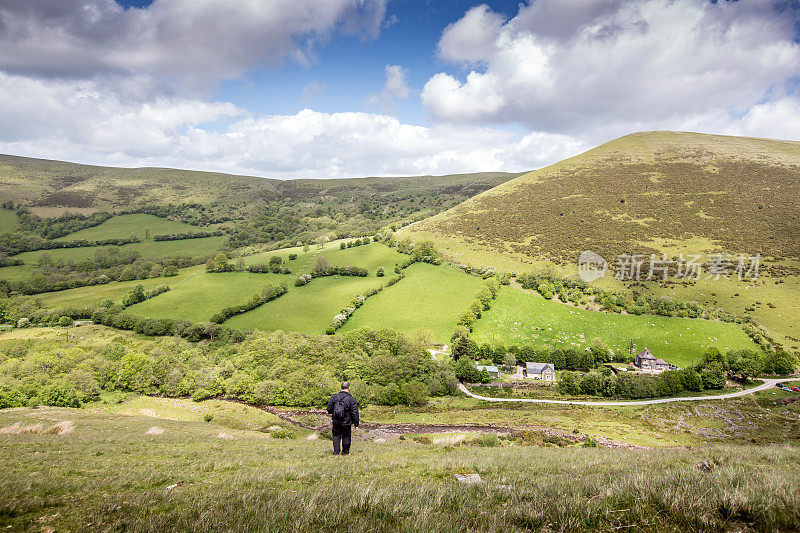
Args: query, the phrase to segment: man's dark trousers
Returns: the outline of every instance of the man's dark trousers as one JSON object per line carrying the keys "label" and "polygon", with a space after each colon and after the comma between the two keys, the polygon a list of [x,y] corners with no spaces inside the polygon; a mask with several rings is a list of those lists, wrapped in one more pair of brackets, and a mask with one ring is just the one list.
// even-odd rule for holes
{"label": "man's dark trousers", "polygon": [[334,452],[334,455],[348,455],[350,450],[351,440],[351,424],[343,424],[332,423],[332,436]]}

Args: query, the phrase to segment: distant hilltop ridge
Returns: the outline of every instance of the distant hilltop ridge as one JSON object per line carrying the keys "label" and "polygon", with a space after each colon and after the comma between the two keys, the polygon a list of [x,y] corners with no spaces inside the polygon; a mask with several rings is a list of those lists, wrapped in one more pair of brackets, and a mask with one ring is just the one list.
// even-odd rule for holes
{"label": "distant hilltop ridge", "polygon": [[664,242],[693,240],[727,252],[759,253],[778,258],[800,258],[800,142],[667,131],[635,133],[610,141],[579,155],[513,179],[409,228],[410,232],[423,232],[499,252],[511,251],[561,262],[575,262],[582,250],[593,250],[608,259],[622,253],[658,253]]}
{"label": "distant hilltop ridge", "polygon": [[185,204],[234,206],[239,213],[249,207],[273,201],[313,202],[326,197],[347,200],[369,197],[379,203],[391,203],[399,193],[404,196],[446,195],[460,201],[520,175],[520,173],[484,172],[438,176],[374,177],[339,179],[306,179],[286,180],[208,172],[153,167],[127,168],[97,166],[0,154],[0,194],[4,200],[10,200],[48,217],[66,210],[84,214],[99,211],[112,211],[140,206],[159,206]]}

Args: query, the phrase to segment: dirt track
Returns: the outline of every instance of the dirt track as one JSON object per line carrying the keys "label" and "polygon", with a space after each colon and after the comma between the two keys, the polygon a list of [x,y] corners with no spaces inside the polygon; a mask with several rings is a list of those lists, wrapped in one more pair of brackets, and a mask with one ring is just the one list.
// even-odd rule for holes
{"label": "dirt track", "polygon": [[727,394],[708,396],[665,398],[648,400],[628,401],[588,401],[566,400],[535,399],[529,398],[494,398],[477,395],[469,391],[463,384],[459,384],[459,389],[466,394],[471,397],[485,401],[496,402],[515,402],[536,403],[603,407],[612,406],[637,406],[680,402],[710,400],[719,400],[738,397],[773,388],[778,383],[787,380],[769,378],[771,379],[764,379],[764,384],[751,388]]}

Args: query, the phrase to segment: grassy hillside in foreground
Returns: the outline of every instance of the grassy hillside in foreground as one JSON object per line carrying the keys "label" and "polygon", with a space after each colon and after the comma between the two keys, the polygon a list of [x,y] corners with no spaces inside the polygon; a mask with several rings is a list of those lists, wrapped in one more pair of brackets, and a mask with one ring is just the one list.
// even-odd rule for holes
{"label": "grassy hillside in foreground", "polygon": [[698,358],[706,348],[713,346],[723,349],[758,349],[742,330],[734,324],[696,319],[675,318],[647,315],[624,315],[584,310],[508,287],[501,287],[501,291],[489,310],[476,322],[472,337],[478,344],[499,342],[505,345],[527,345],[535,347],[586,347],[596,338],[600,338],[617,353],[626,353],[631,339],[639,352],[646,347],[656,356],[677,366],[686,367]]}
{"label": "grassy hillside in foreground", "polygon": [[367,300],[339,331],[343,333],[363,327],[374,329],[393,329],[407,334],[422,328],[432,333],[433,341],[448,343],[460,314],[468,307],[482,283],[480,279],[451,268],[421,263],[408,267],[404,279]]}
{"label": "grassy hillside in foreground", "polygon": [[[0,482],[0,526],[18,530],[49,528],[56,530],[113,529],[132,531],[173,530],[212,531],[238,529],[279,531],[352,530],[438,531],[619,530],[792,530],[800,519],[800,493],[795,488],[800,469],[800,453],[795,446],[729,446],[712,448],[641,450],[569,448],[440,446],[398,441],[388,443],[356,442],[351,457],[333,459],[326,440],[279,440],[259,432],[231,429],[215,422],[157,420],[147,416],[124,416],[61,408],[0,411],[0,428],[41,424],[43,429],[68,420],[73,423],[68,434],[0,434],[0,456],[5,470]],[[484,483],[478,487],[457,484],[454,474],[479,473]]]}

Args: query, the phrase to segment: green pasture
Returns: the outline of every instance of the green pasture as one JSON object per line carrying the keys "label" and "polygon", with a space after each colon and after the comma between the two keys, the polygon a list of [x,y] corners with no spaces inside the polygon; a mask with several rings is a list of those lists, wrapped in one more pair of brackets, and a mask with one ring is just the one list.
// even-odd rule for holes
{"label": "green pasture", "polygon": [[433,340],[439,342],[448,342],[459,316],[468,306],[481,286],[482,280],[449,267],[418,263],[406,268],[406,277],[394,285],[367,300],[362,307],[357,310],[340,331],[345,332],[364,327],[375,329],[389,328],[408,333],[417,329],[428,329],[433,335]]}
{"label": "green pasture", "polygon": [[0,208],[0,233],[7,233],[15,231],[18,225],[18,218],[15,211],[7,209]]}
{"label": "green pasture", "polygon": [[[354,266],[368,269],[371,277],[375,275],[377,267],[383,266],[388,276],[392,273],[395,264],[401,263],[409,257],[383,244],[374,242],[369,244],[339,250],[340,242],[346,242],[350,239],[328,243],[321,249],[316,246],[311,246],[308,252],[304,252],[302,247],[294,247],[255,254],[244,258],[246,265],[267,263],[272,256],[277,256],[281,257],[294,274],[309,273],[315,265],[318,257],[323,257],[329,261],[332,266]],[[289,261],[288,256],[293,252],[298,256],[295,260]]]}
{"label": "green pasture", "polygon": [[[765,327],[773,338],[784,345],[788,349],[800,352],[800,298],[800,276],[788,275],[777,279],[764,275],[758,280],[739,281],[735,279],[700,279],[690,286],[672,285],[665,288],[656,283],[647,283],[645,290],[655,295],[686,301],[697,301],[712,308],[722,308],[741,316],[750,315],[756,324]],[[798,267],[798,262],[791,262],[789,266]]]}
{"label": "green pasture", "polygon": [[30,265],[25,264],[18,266],[12,266],[0,267],[0,279],[11,281],[19,281],[27,279],[31,276],[34,270],[34,267]]}
{"label": "green pasture", "polygon": [[128,244],[121,246],[104,246],[42,250],[31,252],[26,252],[13,256],[23,260],[25,264],[21,266],[0,267],[0,279],[11,281],[21,281],[29,278],[36,270],[39,259],[42,254],[47,254],[54,262],[65,261],[78,261],[88,258],[93,258],[98,250],[106,251],[115,248],[121,252],[136,250],[143,258],[159,259],[167,257],[192,256],[202,256],[210,254],[219,249],[225,244],[226,236],[215,236],[211,237],[173,241],[160,241],[146,240],[142,242]]}
{"label": "green pasture", "polygon": [[96,226],[88,228],[72,233],[56,240],[100,240],[118,238],[127,238],[134,234],[141,239],[161,234],[171,234],[204,231],[205,229],[178,221],[174,221],[148,214],[127,214],[115,216]]}
{"label": "green pasture", "polygon": [[313,279],[309,284],[301,287],[290,286],[288,293],[247,313],[233,317],[225,322],[226,326],[240,329],[270,331],[276,330],[291,331],[309,334],[323,334],[336,314],[354,297],[370,289],[379,287],[386,278],[379,278],[371,275],[365,278],[357,277],[332,276]]}
{"label": "green pasture", "polygon": [[120,303],[123,297],[140,283],[146,291],[160,285],[167,285],[171,287],[179,285],[188,278],[192,278],[203,271],[203,265],[180,270],[178,275],[173,277],[162,277],[120,282],[113,282],[106,284],[83,287],[56,292],[44,293],[36,296],[44,306],[50,308],[69,307],[95,307],[104,299],[109,298],[116,303]]}
{"label": "green pasture", "polygon": [[183,319],[199,322],[208,321],[212,315],[226,307],[245,303],[254,295],[260,292],[268,284],[276,286],[283,282],[291,283],[293,278],[287,275],[269,274],[255,274],[246,272],[208,273],[202,268],[198,268],[191,274],[184,276],[179,280],[169,284],[171,290],[156,297],[130,307],[125,311],[133,314],[160,318]]}
{"label": "green pasture", "polygon": [[685,367],[697,358],[707,347],[714,346],[722,350],[743,348],[758,349],[741,329],[733,324],[703,320],[642,315],[623,315],[584,310],[549,300],[508,287],[501,287],[501,291],[491,307],[475,325],[472,337],[478,343],[500,342],[506,345],[584,347],[590,344],[594,338],[600,338],[616,352],[627,351],[631,338],[637,351],[647,347],[656,356],[678,366]]}

